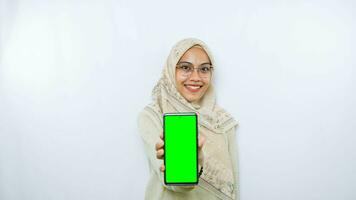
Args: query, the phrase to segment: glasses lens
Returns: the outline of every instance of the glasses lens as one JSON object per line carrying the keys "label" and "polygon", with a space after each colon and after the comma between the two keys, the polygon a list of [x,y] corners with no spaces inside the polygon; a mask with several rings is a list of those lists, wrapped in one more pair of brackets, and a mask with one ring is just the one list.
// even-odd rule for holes
{"label": "glasses lens", "polygon": [[[189,77],[192,73],[194,71],[194,67],[193,66],[188,64],[189,63],[182,63],[177,65],[177,69],[183,74],[181,75],[187,76]],[[200,77],[205,78],[209,76],[211,74],[212,68],[211,64],[203,64],[197,68],[197,71]]]}
{"label": "glasses lens", "polygon": [[191,73],[192,70],[193,72],[193,66],[189,66],[191,65],[185,63],[181,64],[178,64],[177,68],[182,72],[185,74],[187,74]]}

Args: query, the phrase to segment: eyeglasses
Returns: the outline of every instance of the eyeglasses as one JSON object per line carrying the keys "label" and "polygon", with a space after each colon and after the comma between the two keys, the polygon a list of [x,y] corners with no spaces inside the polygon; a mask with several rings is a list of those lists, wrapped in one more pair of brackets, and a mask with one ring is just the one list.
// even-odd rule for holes
{"label": "eyeglasses", "polygon": [[206,78],[210,76],[213,70],[213,68],[211,64],[209,63],[203,64],[197,68],[194,68],[194,66],[192,64],[183,62],[185,63],[178,63],[176,67],[182,75],[186,77],[190,77],[194,70],[197,69],[197,71],[200,77],[202,78]]}

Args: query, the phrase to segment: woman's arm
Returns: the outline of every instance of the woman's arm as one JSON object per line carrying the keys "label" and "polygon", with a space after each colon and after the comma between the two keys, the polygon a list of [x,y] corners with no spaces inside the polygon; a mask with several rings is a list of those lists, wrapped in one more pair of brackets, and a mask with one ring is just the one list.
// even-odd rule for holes
{"label": "woman's arm", "polygon": [[232,128],[228,134],[228,143],[229,153],[231,157],[233,167],[234,179],[235,180],[234,189],[235,199],[238,200],[239,200],[239,179],[238,160],[238,155],[236,141],[236,127],[234,128]]}

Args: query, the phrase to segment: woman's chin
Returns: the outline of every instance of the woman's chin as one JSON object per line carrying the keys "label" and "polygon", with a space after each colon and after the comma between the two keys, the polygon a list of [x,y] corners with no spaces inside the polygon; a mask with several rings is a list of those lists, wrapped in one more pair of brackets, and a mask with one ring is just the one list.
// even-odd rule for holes
{"label": "woman's chin", "polygon": [[186,97],[187,101],[190,103],[195,103],[199,102],[200,98],[193,97],[189,96],[191,97]]}
{"label": "woman's chin", "polygon": [[198,92],[194,93],[187,90],[184,91],[184,90],[180,93],[184,95],[181,96],[185,96],[184,97],[189,103],[198,102],[199,102],[199,101],[203,95],[202,94],[203,91]]}

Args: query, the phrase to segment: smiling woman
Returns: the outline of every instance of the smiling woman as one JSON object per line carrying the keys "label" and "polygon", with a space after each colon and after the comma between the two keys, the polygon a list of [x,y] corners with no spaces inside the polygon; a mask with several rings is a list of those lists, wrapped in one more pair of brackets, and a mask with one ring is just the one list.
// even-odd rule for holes
{"label": "smiling woman", "polygon": [[[210,81],[212,76],[211,72],[212,68],[210,60],[206,52],[200,46],[196,45],[191,48],[185,52],[179,61],[177,65],[176,74],[176,85],[177,89],[182,96],[189,102],[193,102],[197,103],[205,93],[210,85]],[[200,66],[196,68],[193,67]],[[197,69],[197,71],[194,70]]]}
{"label": "smiling woman", "polygon": [[[192,38],[188,38],[180,41],[173,47],[168,57],[166,65],[163,70],[161,79],[157,83],[152,92],[152,98],[153,102],[145,107],[139,115],[138,120],[139,130],[145,146],[146,153],[148,158],[150,171],[150,178],[146,188],[145,199],[180,199],[188,200],[192,199],[197,200],[202,199],[206,200],[225,199],[239,199],[238,184],[237,155],[235,147],[235,132],[237,127],[237,123],[232,116],[219,106],[216,103],[214,88],[212,84],[213,72],[215,65],[212,55],[205,43],[200,40]],[[168,186],[164,184],[163,178],[163,174],[165,167],[161,160],[164,158],[164,143],[162,139],[162,115],[169,112],[196,112],[198,115],[199,132],[198,145],[198,158],[200,169],[205,168],[200,177],[198,185],[193,187],[179,186]]]}

